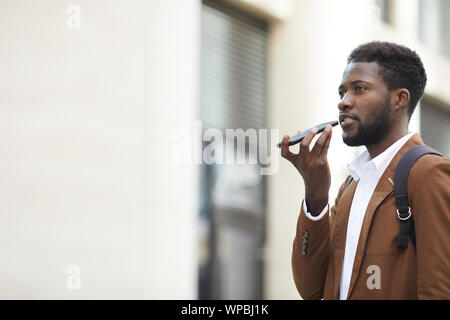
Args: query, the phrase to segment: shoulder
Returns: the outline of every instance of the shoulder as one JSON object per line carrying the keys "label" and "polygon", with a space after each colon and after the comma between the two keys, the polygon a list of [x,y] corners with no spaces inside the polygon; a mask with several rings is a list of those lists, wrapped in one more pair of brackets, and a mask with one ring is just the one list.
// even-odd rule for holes
{"label": "shoulder", "polygon": [[417,188],[422,189],[420,188],[429,187],[434,184],[439,185],[444,185],[448,186],[450,182],[450,159],[446,157],[431,154],[427,154],[418,159],[417,161],[411,169],[408,180],[408,187]]}

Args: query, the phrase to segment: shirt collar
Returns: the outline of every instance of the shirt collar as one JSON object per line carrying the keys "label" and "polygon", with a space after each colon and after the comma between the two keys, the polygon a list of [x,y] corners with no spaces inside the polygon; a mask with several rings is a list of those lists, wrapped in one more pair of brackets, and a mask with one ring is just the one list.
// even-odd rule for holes
{"label": "shirt collar", "polygon": [[377,179],[379,179],[395,155],[404,144],[415,132],[411,132],[399,139],[379,155],[372,159],[370,159],[370,156],[367,150],[365,151],[350,163],[348,165],[348,169],[354,180],[359,180],[362,175],[364,171],[371,168],[376,170]]}

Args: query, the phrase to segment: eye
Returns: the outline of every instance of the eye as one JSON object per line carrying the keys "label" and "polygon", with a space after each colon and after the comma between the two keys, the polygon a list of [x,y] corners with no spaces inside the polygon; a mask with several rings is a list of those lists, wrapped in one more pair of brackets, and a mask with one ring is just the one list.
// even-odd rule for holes
{"label": "eye", "polygon": [[355,92],[357,93],[361,93],[365,91],[366,89],[365,87],[361,86],[355,86]]}
{"label": "eye", "polygon": [[338,93],[341,99],[342,99],[345,94],[345,92],[343,91],[339,91]]}

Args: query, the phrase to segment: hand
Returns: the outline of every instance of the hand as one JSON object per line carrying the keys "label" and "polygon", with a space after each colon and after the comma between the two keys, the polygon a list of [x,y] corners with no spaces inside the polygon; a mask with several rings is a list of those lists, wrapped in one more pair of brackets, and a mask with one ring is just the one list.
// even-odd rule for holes
{"label": "hand", "polygon": [[[327,159],[327,155],[332,134],[332,125],[327,125],[324,131],[319,137],[311,150],[309,146],[317,133],[316,127],[307,134],[300,144],[300,149],[298,154],[290,152],[288,144],[290,138],[287,134],[283,137],[281,151],[281,155],[292,163],[304,180],[305,186],[305,198],[308,209],[312,215],[318,215],[328,203],[328,194],[331,183],[331,178],[330,171]],[[297,132],[302,134],[302,131]]]}

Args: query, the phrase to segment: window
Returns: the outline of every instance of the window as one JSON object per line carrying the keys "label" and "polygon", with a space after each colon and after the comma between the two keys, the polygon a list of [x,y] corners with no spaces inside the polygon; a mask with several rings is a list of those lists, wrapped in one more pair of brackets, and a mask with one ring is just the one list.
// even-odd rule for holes
{"label": "window", "polygon": [[376,6],[380,9],[380,20],[387,24],[392,24],[392,14],[393,0],[375,0],[374,2]]}
{"label": "window", "polygon": [[450,30],[450,1],[446,0],[420,0],[419,30],[419,37],[421,41],[428,45],[433,49],[449,57],[450,57],[450,33],[447,31]]}
{"label": "window", "polygon": [[429,99],[423,98],[421,104],[420,116],[421,120],[421,135],[424,141],[424,143],[440,152],[446,157],[450,157],[450,108],[446,108],[438,104],[433,102]]}
{"label": "window", "polygon": [[[200,222],[202,232],[200,236],[200,244],[199,299],[262,299],[263,263],[262,257],[265,235],[265,177],[259,174],[258,164],[228,164],[202,164],[200,182]],[[267,24],[263,21],[247,14],[225,2],[217,1],[203,1],[202,7],[201,48],[201,115],[204,129],[213,128],[222,130],[229,129],[259,129],[266,128],[266,68]],[[251,154],[250,141],[246,143],[246,159]]]}

